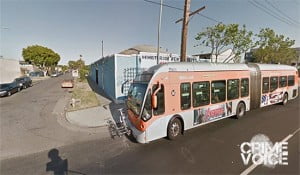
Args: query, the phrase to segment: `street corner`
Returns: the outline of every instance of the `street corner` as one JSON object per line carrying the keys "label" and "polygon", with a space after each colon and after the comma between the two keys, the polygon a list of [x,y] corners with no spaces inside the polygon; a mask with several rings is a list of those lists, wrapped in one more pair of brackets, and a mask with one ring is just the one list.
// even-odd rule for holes
{"label": "street corner", "polygon": [[84,128],[94,128],[107,126],[107,121],[112,118],[111,116],[111,112],[101,106],[96,106],[98,107],[94,107],[80,110],[67,112],[65,113],[66,119],[68,122],[74,125]]}

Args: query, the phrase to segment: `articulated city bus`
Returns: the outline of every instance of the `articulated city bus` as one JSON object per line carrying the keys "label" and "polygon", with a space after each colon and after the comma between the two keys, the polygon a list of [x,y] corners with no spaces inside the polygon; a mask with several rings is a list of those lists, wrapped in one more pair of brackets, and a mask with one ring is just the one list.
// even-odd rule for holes
{"label": "articulated city bus", "polygon": [[298,95],[298,74],[297,69],[291,66],[283,65],[253,64],[226,64],[204,63],[170,63],[153,66],[136,77],[132,83],[128,93],[127,105],[128,123],[136,140],[141,143],[146,143],[159,138],[166,137],[172,140],[179,136],[186,130],[216,121],[233,116],[237,118],[243,117],[248,110],[258,108],[278,103],[287,104],[288,100],[295,99]]}

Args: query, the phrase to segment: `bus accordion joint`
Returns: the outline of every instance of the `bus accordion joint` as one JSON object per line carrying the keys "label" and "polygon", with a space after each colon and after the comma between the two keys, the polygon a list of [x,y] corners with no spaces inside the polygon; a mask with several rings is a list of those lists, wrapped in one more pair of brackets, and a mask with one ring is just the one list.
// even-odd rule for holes
{"label": "bus accordion joint", "polygon": [[155,93],[153,93],[151,98],[153,99],[151,99],[152,105],[152,106],[155,110],[157,107],[157,94],[160,89],[161,89],[161,85],[158,81],[157,83],[158,87],[154,92]]}

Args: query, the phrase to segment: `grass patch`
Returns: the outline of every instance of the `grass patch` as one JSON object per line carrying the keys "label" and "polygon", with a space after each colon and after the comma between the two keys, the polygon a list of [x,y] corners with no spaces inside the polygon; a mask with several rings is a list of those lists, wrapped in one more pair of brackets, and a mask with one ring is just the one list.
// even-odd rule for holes
{"label": "grass patch", "polygon": [[75,107],[70,106],[69,111],[73,111],[77,110],[84,109],[92,107],[95,107],[100,105],[100,103],[96,95],[91,89],[88,84],[87,81],[84,81],[80,82],[76,80],[74,86],[75,84],[72,94],[72,98],[77,99],[75,100],[80,100],[80,104],[79,102],[75,104]]}

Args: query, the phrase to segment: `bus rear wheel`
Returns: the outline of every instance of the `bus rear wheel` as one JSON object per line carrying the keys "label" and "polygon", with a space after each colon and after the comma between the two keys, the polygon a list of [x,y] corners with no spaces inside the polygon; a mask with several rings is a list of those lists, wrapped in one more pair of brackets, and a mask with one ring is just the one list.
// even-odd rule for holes
{"label": "bus rear wheel", "polygon": [[236,118],[238,118],[238,119],[244,116],[246,111],[246,108],[244,103],[242,102],[240,102],[237,107],[236,112]]}
{"label": "bus rear wheel", "polygon": [[182,127],[181,121],[177,118],[174,119],[170,122],[168,126],[167,135],[170,140],[174,140],[179,136],[181,135]]}

